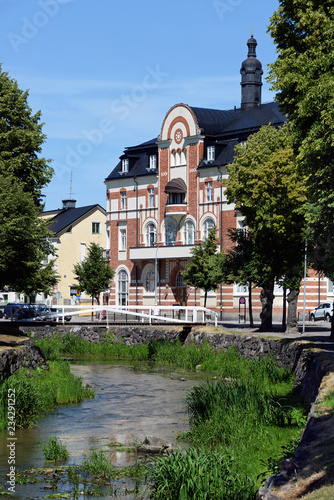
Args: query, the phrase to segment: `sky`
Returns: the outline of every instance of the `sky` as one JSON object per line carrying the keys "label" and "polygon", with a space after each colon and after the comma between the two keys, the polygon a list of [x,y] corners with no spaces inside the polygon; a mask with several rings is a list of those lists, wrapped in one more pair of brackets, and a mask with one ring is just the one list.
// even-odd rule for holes
{"label": "sky", "polygon": [[20,89],[29,91],[28,103],[34,113],[41,111],[44,133],[47,137],[40,155],[50,160],[54,171],[53,179],[43,191],[46,211],[61,208],[63,199],[75,198],[79,207],[98,203],[106,207],[104,180],[116,165],[125,148],[142,143],[159,135],[164,117],[170,108],[178,103],[217,109],[230,109],[241,106],[240,67],[247,55],[247,42],[252,30],[258,43],[257,56],[264,68],[262,95],[262,102],[270,102],[275,98],[266,79],[269,64],[276,60],[276,49],[267,30],[270,17],[278,6],[278,0],[123,0],[0,0],[0,61],[3,70],[16,80]]}

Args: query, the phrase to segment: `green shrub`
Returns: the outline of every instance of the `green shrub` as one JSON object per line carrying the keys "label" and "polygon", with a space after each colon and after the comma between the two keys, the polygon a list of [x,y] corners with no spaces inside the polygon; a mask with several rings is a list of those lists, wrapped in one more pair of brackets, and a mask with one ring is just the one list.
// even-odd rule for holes
{"label": "green shrub", "polygon": [[68,459],[69,455],[68,451],[65,445],[60,442],[57,437],[54,436],[49,438],[48,443],[40,443],[46,460],[53,461],[53,462],[60,461],[64,461]]}
{"label": "green shrub", "polygon": [[157,500],[230,500],[241,499],[246,500],[255,498],[255,491],[253,482],[244,475],[237,473],[233,459],[218,451],[209,453],[191,448],[185,453],[179,451],[157,458],[148,474],[152,489],[151,498]]}

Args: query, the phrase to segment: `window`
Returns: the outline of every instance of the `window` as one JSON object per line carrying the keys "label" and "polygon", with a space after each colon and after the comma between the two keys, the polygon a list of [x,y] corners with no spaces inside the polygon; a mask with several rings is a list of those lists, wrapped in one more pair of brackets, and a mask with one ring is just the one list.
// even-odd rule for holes
{"label": "window", "polygon": [[123,306],[127,306],[128,304],[128,276],[126,271],[125,270],[121,270],[118,275],[118,305]]}
{"label": "window", "polygon": [[92,222],[92,234],[100,234],[100,223],[98,222]]}
{"label": "window", "polygon": [[205,220],[203,230],[203,240],[205,241],[208,237],[210,231],[215,225],[214,220],[210,218],[209,218]]}
{"label": "window", "polygon": [[147,225],[146,230],[146,245],[149,246],[154,246],[156,242],[156,226],[152,223],[151,223]]}
{"label": "window", "polygon": [[85,260],[86,254],[86,243],[80,243],[80,262],[83,262]]}
{"label": "window", "polygon": [[168,195],[167,204],[180,204],[185,203],[185,193],[169,193]]}
{"label": "window", "polygon": [[184,282],[183,276],[179,270],[176,277],[176,287],[181,288],[187,287],[186,286],[186,284]]}
{"label": "window", "polygon": [[148,204],[149,208],[153,208],[155,205],[155,199],[154,192],[154,188],[149,188],[148,191]]}
{"label": "window", "polygon": [[215,159],[215,146],[208,146],[207,149],[207,160],[210,161],[214,161]]}
{"label": "window", "polygon": [[248,292],[248,286],[246,285],[236,284],[235,287],[235,291],[236,293],[247,294]]}
{"label": "window", "polygon": [[119,249],[122,250],[126,250],[126,229],[120,229],[119,236],[120,236],[119,243]]}
{"label": "window", "polygon": [[156,155],[150,155],[149,160],[149,168],[153,170],[155,170],[157,165],[157,159]]}
{"label": "window", "polygon": [[122,160],[122,170],[120,170],[124,173],[127,173],[129,170],[129,160],[130,159],[126,158]]}
{"label": "window", "polygon": [[167,222],[165,225],[165,239],[166,245],[171,245],[175,243],[176,239],[176,227],[174,222]]}
{"label": "window", "polygon": [[123,191],[121,193],[121,210],[125,210],[127,208],[127,204],[126,193],[127,192]]}
{"label": "window", "polygon": [[184,243],[187,245],[193,245],[195,240],[195,227],[193,222],[189,220],[190,221],[186,221],[184,232]]}
{"label": "window", "polygon": [[206,184],[206,201],[208,202],[212,202],[213,200],[213,190],[212,181],[208,181]]}
{"label": "window", "polygon": [[155,271],[153,270],[151,270],[147,272],[145,280],[145,284],[144,284],[146,292],[154,292],[155,290]]}

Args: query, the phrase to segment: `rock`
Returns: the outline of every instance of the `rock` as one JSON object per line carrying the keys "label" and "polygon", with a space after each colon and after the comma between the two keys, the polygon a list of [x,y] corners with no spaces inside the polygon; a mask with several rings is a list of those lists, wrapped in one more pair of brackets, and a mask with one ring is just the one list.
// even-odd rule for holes
{"label": "rock", "polygon": [[172,445],[162,438],[160,437],[148,435],[145,438],[142,445],[140,447],[138,451],[144,452],[147,453],[167,453],[173,451]]}

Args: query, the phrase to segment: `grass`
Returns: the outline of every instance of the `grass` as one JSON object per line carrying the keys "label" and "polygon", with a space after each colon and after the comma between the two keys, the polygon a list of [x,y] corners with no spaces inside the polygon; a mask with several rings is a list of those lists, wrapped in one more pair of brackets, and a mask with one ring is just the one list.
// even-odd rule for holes
{"label": "grass", "polygon": [[8,398],[9,389],[12,389],[11,394],[15,391],[15,428],[23,428],[31,426],[39,416],[52,411],[59,405],[77,403],[94,396],[94,392],[89,388],[83,384],[81,378],[77,377],[70,373],[70,366],[68,362],[64,361],[53,361],[49,363],[49,370],[40,367],[34,370],[27,370],[22,368],[16,373],[1,383],[0,388],[0,431],[7,428],[7,420]]}
{"label": "grass", "polygon": [[60,442],[57,437],[53,436],[49,438],[48,443],[40,443],[46,460],[54,462],[60,461],[64,461],[68,459],[69,455],[68,451],[65,445]]}

